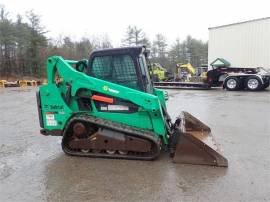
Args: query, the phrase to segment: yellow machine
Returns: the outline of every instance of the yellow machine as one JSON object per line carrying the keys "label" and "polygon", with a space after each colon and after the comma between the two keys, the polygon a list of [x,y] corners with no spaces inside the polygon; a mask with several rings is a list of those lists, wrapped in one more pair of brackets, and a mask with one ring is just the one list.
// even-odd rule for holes
{"label": "yellow machine", "polygon": [[206,83],[207,81],[207,71],[205,71],[200,74],[200,79],[204,82]]}
{"label": "yellow machine", "polygon": [[190,63],[184,64],[179,63],[176,65],[177,69],[178,72],[182,70],[186,70],[187,71],[191,74],[194,75],[195,73],[195,69]]}
{"label": "yellow machine", "polygon": [[189,63],[185,64],[178,63],[177,65],[176,63],[176,74],[178,75],[175,77],[183,81],[190,81],[192,77],[195,73],[196,71],[194,67]]}
{"label": "yellow machine", "polygon": [[158,63],[152,63],[151,65],[151,69],[150,73],[152,76],[154,81],[166,81],[172,77],[173,77],[167,70]]}
{"label": "yellow machine", "polygon": [[206,71],[204,69],[200,69],[200,71],[192,66],[190,63],[182,64],[184,63],[178,63],[176,64],[176,68],[175,75],[173,75],[169,72],[163,67],[158,63],[152,63],[151,65],[151,69],[150,73],[152,76],[154,82],[173,81],[193,82],[198,81],[202,81],[206,79],[206,74],[207,68]]}
{"label": "yellow machine", "polygon": [[0,80],[0,87],[3,87],[4,88],[7,82],[6,80]]}

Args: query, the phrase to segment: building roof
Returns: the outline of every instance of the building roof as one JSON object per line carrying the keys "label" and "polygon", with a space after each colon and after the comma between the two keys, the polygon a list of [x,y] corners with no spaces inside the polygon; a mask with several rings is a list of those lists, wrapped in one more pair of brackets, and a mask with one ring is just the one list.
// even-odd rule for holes
{"label": "building roof", "polygon": [[229,24],[225,25],[224,25],[213,27],[208,28],[209,30],[214,29],[222,28],[225,27],[237,25],[246,23],[259,21],[266,20],[270,20],[270,17],[266,17],[264,18],[260,18],[251,20],[245,21],[234,23]]}

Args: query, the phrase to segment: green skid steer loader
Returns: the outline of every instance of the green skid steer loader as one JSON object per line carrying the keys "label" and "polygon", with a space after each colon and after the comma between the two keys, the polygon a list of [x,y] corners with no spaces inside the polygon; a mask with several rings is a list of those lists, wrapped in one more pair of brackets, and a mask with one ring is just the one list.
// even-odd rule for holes
{"label": "green skid steer loader", "polygon": [[92,52],[89,59],[78,61],[66,60],[59,56],[49,57],[47,63],[47,74],[48,84],[40,86],[37,96],[37,100],[41,134],[46,135],[62,136],[62,148],[65,153],[70,155],[79,156],[142,160],[154,160],[160,155],[161,151],[168,151],[174,162],[220,166],[228,167],[228,163],[226,158],[222,156],[212,135],[210,128],[185,111],[173,123],[166,109],[166,101],[168,96],[164,91],[154,88],[149,73],[151,66],[148,60],[149,51],[143,46],[141,47],[134,47],[107,49]]}

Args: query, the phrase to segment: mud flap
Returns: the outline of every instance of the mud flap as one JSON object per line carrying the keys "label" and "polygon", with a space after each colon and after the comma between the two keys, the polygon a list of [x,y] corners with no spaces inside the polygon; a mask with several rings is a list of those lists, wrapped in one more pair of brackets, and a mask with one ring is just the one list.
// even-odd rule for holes
{"label": "mud flap", "polygon": [[228,162],[226,158],[222,155],[220,150],[214,138],[211,133],[211,129],[206,125],[196,118],[187,112],[182,112],[180,119],[180,123],[177,127],[181,133],[178,139],[173,159],[173,162],[178,163],[196,164],[203,165],[210,165],[215,166],[228,167]]}

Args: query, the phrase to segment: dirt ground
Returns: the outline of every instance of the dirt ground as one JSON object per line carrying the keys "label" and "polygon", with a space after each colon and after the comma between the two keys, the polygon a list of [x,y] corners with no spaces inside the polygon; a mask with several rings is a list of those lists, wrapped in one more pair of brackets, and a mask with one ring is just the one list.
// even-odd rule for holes
{"label": "dirt ground", "polygon": [[229,159],[229,168],[219,168],[207,166],[201,166],[173,164],[167,155],[163,154],[158,160],[152,162],[83,158],[67,156],[62,152],[59,137],[46,137],[39,134],[39,129],[35,95],[35,89],[7,88],[9,89],[0,89],[0,201],[6,202],[11,201],[105,201],[219,201],[270,201],[270,91],[258,92],[229,92],[221,90],[197,91],[186,90],[178,91],[169,91],[170,97],[168,109],[173,118],[182,110],[188,111],[210,126],[216,139],[224,150],[224,155]]}

